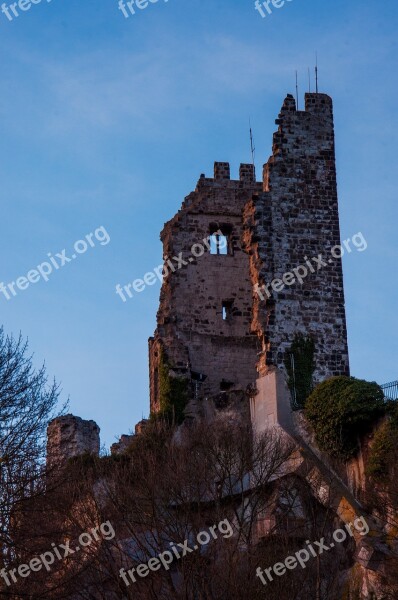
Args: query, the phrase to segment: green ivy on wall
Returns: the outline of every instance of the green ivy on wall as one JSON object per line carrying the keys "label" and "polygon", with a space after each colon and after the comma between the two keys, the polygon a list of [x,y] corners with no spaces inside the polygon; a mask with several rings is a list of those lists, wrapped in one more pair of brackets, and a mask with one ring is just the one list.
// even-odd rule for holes
{"label": "green ivy on wall", "polygon": [[171,366],[166,355],[165,351],[161,348],[159,360],[159,389],[160,411],[157,415],[180,424],[184,419],[184,411],[189,400],[190,383],[188,379],[183,377],[174,377],[170,375]]}
{"label": "green ivy on wall", "polygon": [[303,408],[307,399],[313,390],[313,375],[315,368],[314,356],[315,350],[315,344],[311,337],[305,337],[302,333],[297,333],[294,337],[290,350],[286,354],[284,363],[288,374],[288,385],[293,397],[293,407],[297,409]]}

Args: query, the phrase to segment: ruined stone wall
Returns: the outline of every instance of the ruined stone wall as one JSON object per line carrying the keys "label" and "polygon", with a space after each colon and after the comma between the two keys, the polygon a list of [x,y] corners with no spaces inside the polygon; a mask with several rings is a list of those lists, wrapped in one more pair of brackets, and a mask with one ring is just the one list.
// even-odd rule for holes
{"label": "ruined stone wall", "polygon": [[98,456],[100,448],[100,439],[99,437],[100,429],[96,423],[92,420],[88,421],[69,414],[55,419],[51,421],[47,429],[47,463],[49,467],[60,467],[70,458],[87,453],[93,454]]}
{"label": "ruined stone wall", "polygon": [[[276,123],[280,126],[273,139],[273,154],[264,167],[264,192],[246,206],[246,247],[251,257],[251,272],[253,285],[266,285],[301,265],[307,266],[308,274],[301,285],[297,280],[289,284],[277,283],[278,292],[270,286],[254,296],[253,327],[262,340],[262,355],[258,365],[260,374],[265,375],[272,364],[284,370],[284,359],[296,332],[313,337],[315,342],[316,382],[334,375],[349,374],[349,368],[343,282],[341,258],[333,258],[329,250],[340,243],[340,235],[336,177],[332,99],[325,94],[305,94],[305,111],[297,111],[295,100],[288,94]],[[326,263],[320,270],[312,259],[320,255]],[[311,272],[307,259],[315,271]]]}
{"label": "ruined stone wall", "polygon": [[123,454],[129,447],[133,441],[134,439],[134,435],[132,435],[124,434],[120,436],[119,441],[112,444],[110,449],[112,455],[116,455]]}
{"label": "ruined stone wall", "polygon": [[[179,212],[165,226],[161,234],[165,261],[180,254],[189,263],[174,272],[170,269],[162,285],[155,337],[149,341],[150,367],[151,411],[159,410],[158,362],[162,348],[171,364],[173,375],[190,377],[191,372],[205,374],[206,379],[200,388],[201,398],[219,393],[223,386],[222,379],[234,387],[245,387],[256,379],[257,337],[251,331],[252,305],[252,288],[249,270],[249,259],[242,247],[243,221],[242,213],[246,204],[253,194],[261,191],[261,184],[255,182],[254,169],[251,165],[240,165],[240,180],[230,180],[229,163],[215,163],[214,178],[207,178],[202,174],[195,191],[186,198]],[[228,239],[228,255],[213,255],[202,241],[218,230],[224,232]],[[195,257],[191,248],[196,244],[201,244],[205,251],[202,256]],[[229,303],[229,317],[224,321],[222,308],[223,302]],[[193,247],[194,253],[199,254],[200,248]]]}
{"label": "ruined stone wall", "polygon": [[[305,111],[297,111],[294,97],[287,95],[277,121],[278,131],[274,134],[272,156],[264,166],[263,185],[256,183],[252,165],[240,165],[240,180],[230,180],[229,163],[215,163],[214,179],[201,176],[195,191],[186,198],[180,211],[166,224],[161,236],[166,264],[171,257],[180,255],[190,263],[174,273],[169,267],[162,287],[157,329],[149,344],[150,366],[151,411],[159,411],[159,358],[165,351],[173,376],[190,377],[192,371],[208,376],[200,389],[203,396],[215,395],[227,385],[244,387],[256,379],[255,364],[260,377],[276,366],[285,372],[284,363],[296,333],[312,337],[315,344],[315,383],[334,375],[349,375],[346,323],[341,257],[332,256],[331,249],[340,244],[332,99],[324,94],[305,94]],[[191,246],[198,244],[216,228],[228,233],[229,252],[227,256],[213,256],[208,250],[199,258],[192,257]],[[300,282],[292,276],[285,279],[296,267],[306,268],[308,275]],[[222,302],[230,303],[231,315],[224,321],[222,317]]]}

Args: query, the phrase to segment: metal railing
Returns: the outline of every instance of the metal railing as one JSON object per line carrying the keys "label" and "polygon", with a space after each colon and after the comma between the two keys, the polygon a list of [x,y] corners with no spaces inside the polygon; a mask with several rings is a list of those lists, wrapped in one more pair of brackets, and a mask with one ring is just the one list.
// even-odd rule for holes
{"label": "metal railing", "polygon": [[398,400],[398,381],[394,381],[394,382],[389,383],[382,385],[381,385],[384,395],[387,400],[391,400],[393,401]]}

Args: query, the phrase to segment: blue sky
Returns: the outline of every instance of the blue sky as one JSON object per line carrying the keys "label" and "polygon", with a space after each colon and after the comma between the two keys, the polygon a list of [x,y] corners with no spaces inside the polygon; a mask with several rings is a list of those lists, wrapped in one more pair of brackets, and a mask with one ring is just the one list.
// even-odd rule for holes
{"label": "blue sky", "polygon": [[396,2],[293,0],[263,20],[250,0],[160,0],[126,20],[115,1],[44,0],[10,21],[0,12],[0,31],[2,92],[0,97],[1,159],[0,282],[12,282],[58,252],[103,225],[112,240],[106,245],[98,245],[52,274],[48,282],[34,284],[8,301],[0,294],[0,321],[7,332],[28,337],[37,365],[45,359],[49,375],[61,382],[64,398],[70,396],[70,411],[84,418],[92,418],[100,425],[102,442],[109,446],[119,434],[128,432],[148,411],[147,339],[153,332],[160,288],[156,284],[125,304],[115,295],[115,285],[128,283],[160,264],[162,252],[158,234],[203,173],[211,177],[214,160],[231,162],[231,175],[236,178],[240,162],[250,162],[248,122],[250,116],[255,137],[258,178],[271,150],[273,124],[286,93],[294,93],[294,70],[298,69],[301,97],[307,88],[307,66],[313,66],[315,49],[319,54],[320,90],[334,96],[338,175],[342,236],[346,239],[361,230],[368,242],[368,250],[344,257],[348,329],[352,374],[382,383],[398,378],[396,295],[397,222],[396,171],[397,26],[398,6]]}

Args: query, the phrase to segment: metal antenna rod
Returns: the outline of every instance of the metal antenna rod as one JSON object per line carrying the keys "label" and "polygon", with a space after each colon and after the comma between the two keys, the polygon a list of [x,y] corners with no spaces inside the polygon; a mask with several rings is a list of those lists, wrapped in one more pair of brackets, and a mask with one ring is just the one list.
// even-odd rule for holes
{"label": "metal antenna rod", "polygon": [[296,69],[296,98],[297,108],[295,109],[299,110],[299,105],[298,88],[298,74]]}
{"label": "metal antenna rod", "polygon": [[253,167],[255,164],[255,149],[253,135],[251,125],[251,121],[249,117],[250,138],[251,152],[252,157],[252,161]]}
{"label": "metal antenna rod", "polygon": [[315,68],[316,82],[316,93],[318,93],[318,60],[317,51],[316,53],[316,64]]}

